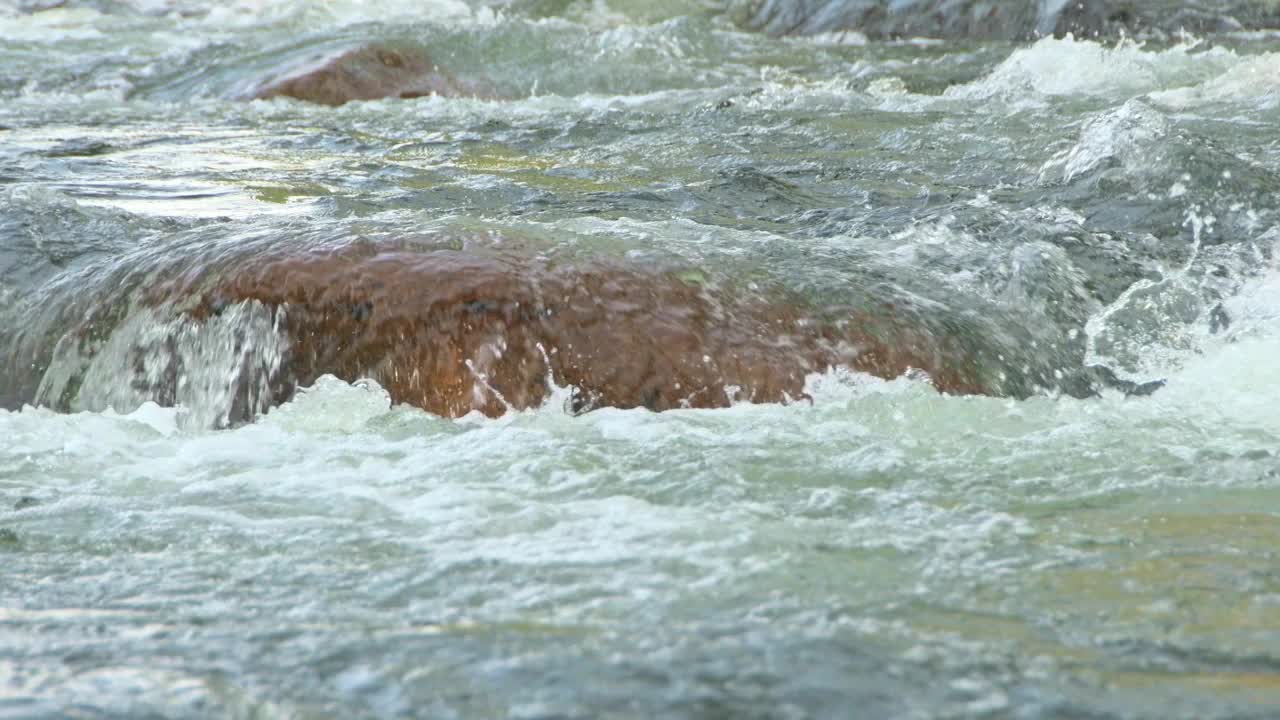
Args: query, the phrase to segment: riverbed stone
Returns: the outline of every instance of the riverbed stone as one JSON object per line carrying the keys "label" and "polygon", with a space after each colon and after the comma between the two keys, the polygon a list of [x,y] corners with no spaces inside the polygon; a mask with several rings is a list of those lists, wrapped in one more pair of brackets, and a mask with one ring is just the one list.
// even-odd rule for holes
{"label": "riverbed stone", "polygon": [[775,36],[844,32],[858,32],[872,39],[919,37],[965,39],[1024,40],[1045,36],[1112,37],[1122,35],[1166,35],[1185,31],[1197,34],[1280,27],[1280,4],[1270,0],[1153,0],[1144,3],[1131,0],[1011,0],[1003,3],[990,0],[735,0],[730,3],[730,15],[740,26]]}
{"label": "riverbed stone", "polygon": [[248,95],[252,99],[266,99],[284,97],[330,106],[339,106],[351,101],[396,98],[408,99],[436,95],[450,97],[480,95],[477,90],[437,67],[425,51],[414,48],[398,48],[380,45],[368,45],[312,55],[300,63],[284,68],[260,84]]}
{"label": "riverbed stone", "polygon": [[723,407],[736,402],[784,402],[805,398],[805,376],[835,367],[847,367],[890,379],[914,369],[926,372],[937,389],[952,393],[993,393],[979,362],[952,338],[937,338],[895,315],[891,307],[822,318],[785,296],[708,287],[683,273],[598,259],[558,265],[535,257],[484,254],[450,250],[410,251],[353,246],[337,251],[247,256],[207,277],[195,275],[152,293],[156,301],[189,306],[192,293],[198,298],[189,315],[200,323],[226,309],[229,303],[254,302],[277,309],[290,343],[281,373],[272,380],[275,403],[329,373],[349,382],[368,377],[380,383],[396,401],[451,418],[477,411],[490,416],[541,405],[554,385],[574,387],[574,410],[608,407],[662,409]]}

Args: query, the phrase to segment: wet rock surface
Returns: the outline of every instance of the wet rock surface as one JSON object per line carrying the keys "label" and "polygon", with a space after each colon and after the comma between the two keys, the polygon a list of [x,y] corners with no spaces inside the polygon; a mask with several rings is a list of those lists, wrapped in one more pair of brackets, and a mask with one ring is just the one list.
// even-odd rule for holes
{"label": "wet rock surface", "polygon": [[386,388],[393,400],[453,418],[476,410],[492,416],[541,404],[551,390],[550,382],[575,388],[574,410],[583,411],[603,406],[656,409],[725,407],[733,401],[782,402],[804,398],[805,375],[842,365],[890,379],[914,368],[928,373],[939,390],[955,393],[993,393],[958,347],[884,317],[847,316],[838,322],[821,321],[785,299],[740,298],[732,290],[711,290],[671,274],[599,261],[563,266],[523,257],[500,257],[454,251],[404,252],[354,246],[337,252],[247,258],[211,279],[198,273],[153,292],[153,300],[182,305],[193,292],[200,298],[189,314],[199,322],[213,317],[234,303],[256,302],[277,310],[291,345],[281,373],[272,384],[276,403],[328,373],[350,382],[370,376]]}
{"label": "wet rock surface", "polygon": [[1167,35],[1180,32],[1205,33],[1280,27],[1280,4],[1266,0],[1208,0],[1204,2],[1129,2],[1114,0],[1053,0],[1002,2],[975,0],[744,0],[731,4],[731,15],[742,27],[775,35],[804,35],[831,32],[859,32],[872,39],[903,37],[920,37],[1019,40],[1071,33],[1078,37]]}
{"label": "wet rock surface", "polygon": [[417,49],[370,45],[314,55],[297,65],[283,69],[280,73],[264,81],[249,94],[249,99],[265,99],[284,97],[331,106],[339,106],[351,101],[396,98],[406,99],[437,95],[449,97],[481,95],[477,88],[461,81],[436,66],[426,52]]}

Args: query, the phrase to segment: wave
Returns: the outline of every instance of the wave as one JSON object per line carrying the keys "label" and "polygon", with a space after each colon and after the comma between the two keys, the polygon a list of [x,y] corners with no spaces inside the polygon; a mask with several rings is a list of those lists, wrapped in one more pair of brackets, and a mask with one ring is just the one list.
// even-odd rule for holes
{"label": "wave", "polygon": [[1243,59],[1220,74],[1192,86],[1175,88],[1153,92],[1150,96],[1152,100],[1164,106],[1176,109],[1187,109],[1219,104],[1249,102],[1251,111],[1273,111],[1280,108],[1280,53],[1269,53]]}
{"label": "wave", "polygon": [[1069,35],[1061,39],[1044,38],[1026,47],[1019,48],[987,75],[973,82],[948,89],[947,97],[971,100],[998,98],[1012,100],[1059,96],[1132,96],[1172,87],[1184,86],[1216,77],[1245,61],[1234,52],[1223,48],[1201,49],[1197,43],[1183,43],[1165,50],[1148,51],[1141,44],[1130,41],[1109,45],[1090,40],[1080,40]]}

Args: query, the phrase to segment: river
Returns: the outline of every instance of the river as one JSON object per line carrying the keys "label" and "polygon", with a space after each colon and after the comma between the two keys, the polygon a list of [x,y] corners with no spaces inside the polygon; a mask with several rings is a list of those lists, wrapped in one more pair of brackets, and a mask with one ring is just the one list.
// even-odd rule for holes
{"label": "river", "polygon": [[[707,2],[513,2],[301,0],[217,3],[137,0],[0,9],[0,713],[0,718],[498,718],[1270,718],[1280,715],[1280,348],[1280,34],[1251,30],[1149,39],[871,40],[853,31],[779,37],[741,30]],[[920,374],[886,379],[838,368],[810,374],[804,401],[702,409],[574,409],[574,389],[551,382],[549,397],[528,409],[448,420],[393,400],[379,383],[322,377],[283,404],[237,405],[256,368],[270,368],[284,350],[268,319],[228,312],[197,341],[138,298],[173,267],[214,262],[241,247],[333,248],[353,240],[436,250],[505,250],[677,269],[692,285],[778,288],[816,308],[898,312],[930,337],[957,336],[1003,384],[994,396],[941,394]],[[315,51],[371,41],[421,50],[487,95],[320,104],[237,98],[275,65]],[[89,335],[76,324],[102,308]]]}

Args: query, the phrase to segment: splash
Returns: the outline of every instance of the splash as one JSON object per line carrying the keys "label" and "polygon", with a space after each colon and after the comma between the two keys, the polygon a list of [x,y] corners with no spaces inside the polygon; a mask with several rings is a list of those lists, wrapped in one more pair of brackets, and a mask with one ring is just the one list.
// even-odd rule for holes
{"label": "splash", "polygon": [[331,375],[323,375],[311,386],[299,389],[292,400],[270,411],[264,422],[295,432],[321,433],[352,433],[363,427],[371,420],[388,412],[391,407],[390,395],[373,379],[363,379],[349,384]]}
{"label": "splash", "polygon": [[183,427],[205,428],[227,427],[235,418],[252,416],[266,411],[273,401],[272,383],[282,369],[288,341],[280,331],[282,312],[249,301],[228,306],[218,315],[200,324],[182,316],[171,317],[153,308],[136,309],[100,343],[87,343],[73,334],[62,339],[36,393],[37,403],[82,411],[130,412],[147,402],[183,407]]}
{"label": "splash", "polygon": [[1243,336],[1243,328],[1227,332],[1243,318],[1249,321],[1243,326],[1258,332],[1259,322],[1265,325],[1268,315],[1258,313],[1258,305],[1248,297],[1274,297],[1274,260],[1280,229],[1273,229],[1253,241],[1232,246],[1204,245],[1204,236],[1217,221],[1212,215],[1203,215],[1194,207],[1186,215],[1186,225],[1192,236],[1191,254],[1184,266],[1166,269],[1158,279],[1142,279],[1130,286],[1115,301],[1088,320],[1085,330],[1087,339],[1086,364],[1101,364],[1118,370],[1135,380],[1146,380],[1178,372],[1185,364],[1215,346]]}
{"label": "splash", "polygon": [[1228,68],[1218,75],[1192,86],[1158,91],[1151,94],[1151,99],[1159,104],[1176,109],[1188,109],[1227,103],[1247,102],[1253,104],[1255,110],[1275,110],[1280,107],[1280,53],[1268,53],[1247,59]]}
{"label": "splash", "polygon": [[988,75],[976,81],[947,90],[945,96],[962,99],[979,100],[988,98],[1025,99],[1048,96],[1096,96],[1135,95],[1156,90],[1184,85],[1215,76],[1242,61],[1233,51],[1220,48],[1201,50],[1197,43],[1184,43],[1163,51],[1146,51],[1140,44],[1124,40],[1111,47],[1094,41],[1076,39],[1069,35],[1062,39],[1045,38],[1028,47],[1016,50]]}
{"label": "splash", "polygon": [[1132,99],[1122,105],[1095,118],[1086,124],[1077,143],[1056,155],[1042,166],[1039,175],[1040,182],[1068,182],[1101,166],[1108,161],[1115,160],[1129,173],[1140,174],[1149,169],[1152,163],[1151,147],[1168,135],[1172,126],[1165,116],[1140,99]]}

